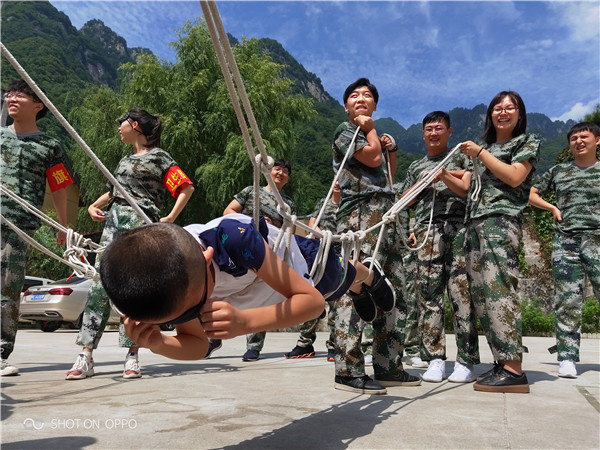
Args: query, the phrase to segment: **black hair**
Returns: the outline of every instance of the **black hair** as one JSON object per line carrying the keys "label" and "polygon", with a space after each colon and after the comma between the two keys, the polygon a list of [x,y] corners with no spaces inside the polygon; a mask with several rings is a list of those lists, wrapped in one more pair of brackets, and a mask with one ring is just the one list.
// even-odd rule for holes
{"label": "black hair", "polygon": [[291,165],[289,161],[284,159],[278,159],[274,161],[273,167],[278,166],[287,168],[288,172],[288,175],[291,175],[292,171]]}
{"label": "black hair", "polygon": [[5,90],[5,93],[16,92],[20,92],[25,94],[33,98],[34,102],[42,103],[43,107],[36,115],[36,121],[47,115],[48,109],[30,87],[25,81],[19,79],[11,81]]}
{"label": "black hair", "polygon": [[177,225],[170,223],[155,223],[119,234],[105,250],[100,261],[100,275],[102,284],[108,296],[118,310],[134,320],[158,322],[167,318],[175,312],[179,303],[185,298],[189,288],[198,288],[200,293],[203,287],[198,285],[204,278],[203,271],[207,270],[206,261],[199,245],[192,235]]}
{"label": "black hair", "polygon": [[425,128],[425,125],[431,123],[440,121],[444,121],[449,129],[451,127],[449,114],[443,111],[433,111],[425,116],[422,122],[422,128]]}
{"label": "black hair", "polygon": [[590,122],[580,122],[575,125],[571,128],[567,134],[567,141],[569,142],[572,134],[583,131],[589,131],[597,137],[600,137],[600,126],[594,123]]}
{"label": "black hair", "polygon": [[152,115],[145,110],[137,108],[128,109],[128,112],[118,120],[121,123],[129,118],[137,122],[142,134],[146,137],[147,141],[145,147],[149,148],[154,147],[159,147],[162,130],[162,122],[159,116]]}
{"label": "black hair", "polygon": [[363,87],[363,86],[367,87],[373,96],[376,104],[378,103],[379,94],[376,87],[372,84],[368,78],[362,78],[358,79],[349,85],[344,92],[343,97],[343,101],[344,105],[345,105],[350,95],[353,91],[359,87]]}
{"label": "black hair", "polygon": [[495,128],[492,121],[492,113],[494,106],[501,102],[504,98],[508,96],[516,106],[519,112],[519,118],[515,127],[512,133],[512,137],[515,137],[525,133],[527,122],[525,105],[520,95],[514,91],[501,91],[491,101],[487,109],[484,131],[483,130],[482,139],[488,144],[496,143],[497,137]]}

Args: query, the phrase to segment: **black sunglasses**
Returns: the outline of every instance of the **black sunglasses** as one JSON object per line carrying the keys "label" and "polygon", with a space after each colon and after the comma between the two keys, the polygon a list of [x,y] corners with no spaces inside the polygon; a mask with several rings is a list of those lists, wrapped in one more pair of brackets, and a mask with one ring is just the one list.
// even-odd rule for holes
{"label": "black sunglasses", "polygon": [[191,308],[187,310],[179,316],[172,320],[165,322],[157,324],[159,326],[170,327],[190,321],[194,319],[199,318],[201,308],[203,307],[206,302],[207,298],[208,290],[207,282],[208,276],[208,265],[206,268],[204,281],[205,287],[203,296],[199,303]]}

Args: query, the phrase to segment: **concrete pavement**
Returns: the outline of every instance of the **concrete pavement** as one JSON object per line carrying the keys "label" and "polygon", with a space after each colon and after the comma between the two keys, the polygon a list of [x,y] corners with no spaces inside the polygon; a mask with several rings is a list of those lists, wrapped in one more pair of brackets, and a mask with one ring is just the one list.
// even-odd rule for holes
{"label": "concrete pavement", "polygon": [[[296,333],[269,333],[261,360],[249,364],[239,358],[245,349],[245,339],[241,337],[228,341],[208,360],[196,362],[175,362],[142,350],[140,356],[144,377],[125,381],[121,375],[125,351],[117,346],[117,332],[107,332],[94,356],[96,375],[87,380],[65,381],[64,375],[74,362],[78,349],[74,344],[76,332],[67,330],[45,333],[35,330],[20,330],[10,362],[20,367],[20,376],[2,378],[2,449],[44,448],[239,448],[246,449],[335,448],[600,448],[599,401],[600,348],[598,339],[583,339],[579,378],[572,380],[556,378],[557,362],[545,349],[553,344],[552,338],[526,337],[523,341],[531,353],[525,355],[524,366],[531,384],[531,394],[495,394],[474,392],[472,385],[422,383],[419,387],[390,387],[386,396],[357,395],[333,389],[333,364],[325,360],[325,333],[319,333],[316,359],[286,360],[282,354],[295,346]],[[451,373],[456,348],[453,335],[447,335],[448,353],[447,371]],[[481,337],[482,360],[488,363],[492,360],[485,338]],[[489,369],[491,364],[481,364],[478,373]]]}

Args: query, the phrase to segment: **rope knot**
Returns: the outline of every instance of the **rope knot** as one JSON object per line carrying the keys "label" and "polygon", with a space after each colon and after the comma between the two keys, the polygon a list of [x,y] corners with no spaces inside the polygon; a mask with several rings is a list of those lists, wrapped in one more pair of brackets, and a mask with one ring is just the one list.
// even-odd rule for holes
{"label": "rope knot", "polygon": [[269,173],[272,168],[274,164],[274,160],[271,156],[267,155],[267,162],[265,163],[262,158],[262,154],[257,154],[255,157],[255,164],[259,167],[260,167],[261,172],[265,173]]}

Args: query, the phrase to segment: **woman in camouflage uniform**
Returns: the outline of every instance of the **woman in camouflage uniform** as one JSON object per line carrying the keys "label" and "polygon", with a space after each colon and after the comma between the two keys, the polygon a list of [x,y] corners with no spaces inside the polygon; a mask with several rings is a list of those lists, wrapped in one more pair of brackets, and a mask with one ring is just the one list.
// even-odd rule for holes
{"label": "woman in camouflage uniform", "polygon": [[[140,109],[131,109],[119,121],[120,125],[118,130],[121,140],[133,146],[133,153],[121,159],[114,174],[117,180],[153,222],[173,222],[188,202],[194,190],[193,184],[168,153],[159,148],[162,125],[160,118]],[[75,344],[84,346],[74,365],[67,373],[66,380],[81,379],[94,375],[92,352],[98,345],[110,313],[110,302],[100,282],[95,282],[90,289],[83,315],[82,324]],[[108,245],[119,231],[135,228],[143,224],[143,220],[117,191],[109,185],[110,190],[98,198],[87,210],[93,221],[106,223],[101,238],[101,245]],[[119,338],[120,346],[129,348],[127,355],[123,374],[123,378],[139,378],[141,374],[137,358],[138,347],[125,335],[121,324]],[[177,199],[171,211],[167,216],[161,218],[160,213],[166,191]],[[99,257],[95,266],[99,267]]]}
{"label": "woman in camouflage uniform", "polygon": [[526,132],[526,110],[522,98],[514,91],[502,91],[496,95],[488,106],[482,146],[470,141],[459,144],[463,153],[479,162],[485,169],[481,175],[481,191],[474,201],[472,196],[478,176],[472,176],[466,209],[468,268],[471,296],[496,362],[493,369],[479,377],[474,386],[475,390],[491,392],[529,392],[528,379],[521,369],[522,351],[522,327],[520,307],[517,296],[518,272],[518,252],[521,235],[521,223],[523,211],[527,205],[533,170],[538,158],[540,141]]}

